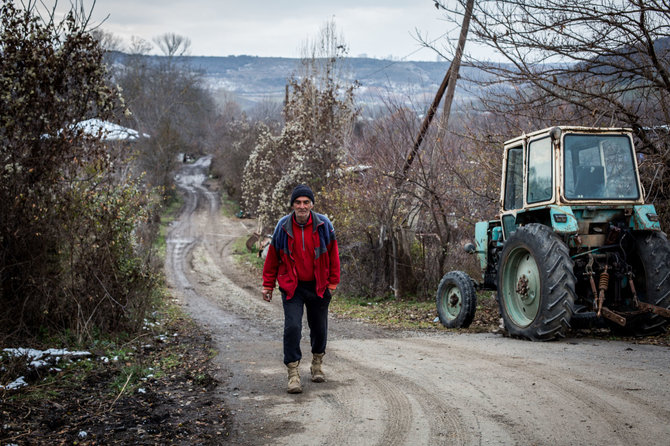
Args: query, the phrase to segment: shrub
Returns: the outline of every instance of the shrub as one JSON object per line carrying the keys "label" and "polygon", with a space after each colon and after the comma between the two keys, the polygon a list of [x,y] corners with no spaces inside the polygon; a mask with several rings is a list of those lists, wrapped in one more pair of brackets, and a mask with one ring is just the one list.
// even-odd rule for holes
{"label": "shrub", "polygon": [[141,319],[155,279],[137,252],[136,229],[145,219],[146,199],[137,184],[114,173],[107,147],[94,137],[86,136],[77,123],[92,117],[109,118],[119,100],[118,92],[109,87],[98,42],[86,31],[87,18],[71,12],[60,24],[51,17],[39,19],[32,2],[27,9],[17,10],[10,0],[2,0],[0,25],[0,182],[0,202],[3,206],[0,216],[0,303],[3,307],[0,334],[33,335],[44,327],[75,330],[80,338],[89,334],[95,327],[106,330],[133,329]]}

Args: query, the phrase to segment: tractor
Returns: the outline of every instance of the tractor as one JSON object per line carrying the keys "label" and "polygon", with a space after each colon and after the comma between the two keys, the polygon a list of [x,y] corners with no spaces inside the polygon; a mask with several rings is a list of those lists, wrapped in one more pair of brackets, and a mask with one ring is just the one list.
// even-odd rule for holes
{"label": "tractor", "polygon": [[607,327],[618,334],[640,336],[662,333],[670,315],[670,244],[661,228],[655,206],[645,203],[637,165],[639,155],[635,151],[631,130],[622,128],[593,128],[560,126],[541,130],[509,140],[504,145],[499,215],[494,220],[477,222],[475,226],[475,241],[464,246],[466,251],[478,256],[482,280],[476,283],[464,271],[451,271],[444,275],[438,287],[436,301],[440,322],[448,328],[467,327],[472,322],[477,304],[476,289],[498,290],[496,296],[505,330],[510,336],[535,341],[547,341],[565,337],[572,328]]}

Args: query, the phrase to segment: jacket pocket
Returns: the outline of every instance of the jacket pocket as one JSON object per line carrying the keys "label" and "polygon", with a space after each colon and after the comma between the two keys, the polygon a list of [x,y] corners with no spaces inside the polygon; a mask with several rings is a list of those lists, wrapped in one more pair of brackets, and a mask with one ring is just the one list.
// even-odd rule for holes
{"label": "jacket pocket", "polygon": [[295,281],[292,276],[288,273],[283,273],[285,274],[280,274],[277,279],[278,284],[280,288],[286,291],[287,290],[293,290],[295,287]]}

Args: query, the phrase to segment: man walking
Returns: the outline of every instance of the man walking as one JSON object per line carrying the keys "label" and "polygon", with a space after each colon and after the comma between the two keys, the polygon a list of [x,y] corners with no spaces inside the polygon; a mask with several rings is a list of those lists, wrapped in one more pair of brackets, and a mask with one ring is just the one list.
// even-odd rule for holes
{"label": "man walking", "polygon": [[322,362],[326,347],[328,307],[331,299],[331,292],[336,289],[340,278],[340,263],[337,243],[333,226],[327,217],[312,211],[314,204],[314,196],[312,191],[307,185],[297,185],[293,191],[290,199],[291,213],[281,218],[275,228],[263,269],[263,299],[270,303],[276,280],[281,294],[285,318],[283,342],[284,346],[284,362],[288,369],[288,393],[302,393],[302,388],[298,368],[302,356],[300,346],[302,326],[303,308],[306,309],[311,342],[312,360],[310,369],[312,382],[325,382],[325,376],[322,369]]}

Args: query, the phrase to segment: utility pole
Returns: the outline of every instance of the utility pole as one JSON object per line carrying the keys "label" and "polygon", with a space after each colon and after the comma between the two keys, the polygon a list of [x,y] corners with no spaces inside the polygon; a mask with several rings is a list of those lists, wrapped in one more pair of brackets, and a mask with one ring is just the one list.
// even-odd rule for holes
{"label": "utility pole", "polygon": [[451,66],[447,71],[447,72],[429,109],[421,125],[417,138],[404,163],[401,176],[397,180],[397,186],[400,187],[406,178],[408,172],[419,150],[426,133],[433,119],[440,101],[448,85],[451,71]]}
{"label": "utility pole", "polygon": [[413,162],[420,149],[422,143],[426,133],[433,119],[443,95],[448,88],[447,96],[444,106],[444,115],[442,119],[442,123],[438,138],[442,141],[446,131],[447,125],[456,85],[462,56],[469,28],[470,21],[474,4],[474,0],[468,0],[465,11],[460,34],[459,41],[454,58],[448,69],[442,82],[422,124],[416,140],[405,161],[401,175],[397,180],[397,185],[398,189],[402,185]]}
{"label": "utility pole", "polygon": [[447,131],[450,111],[454,96],[457,79],[463,54],[469,28],[470,21],[474,4],[474,0],[468,0],[464,16],[458,43],[455,54],[450,67],[450,78],[448,84],[443,111],[442,122],[439,128],[438,135],[438,140],[443,142]]}

